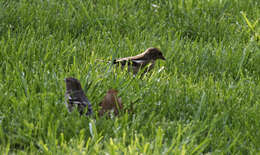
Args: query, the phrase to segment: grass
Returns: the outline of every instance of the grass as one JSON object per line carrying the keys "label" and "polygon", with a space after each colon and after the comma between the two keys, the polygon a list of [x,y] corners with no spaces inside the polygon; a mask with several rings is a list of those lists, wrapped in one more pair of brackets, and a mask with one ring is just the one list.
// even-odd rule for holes
{"label": "grass", "polygon": [[[1,154],[15,153],[20,154],[198,154],[256,154],[260,152],[260,55],[259,32],[260,6],[257,0],[240,1],[232,0],[226,0],[196,1],[192,0],[160,1],[101,0],[97,1],[68,0],[64,1],[59,0],[47,1],[1,0],[0,5],[0,94],[0,150]],[[134,55],[152,46],[159,47],[163,52],[167,60],[158,62],[153,72],[142,79],[134,78],[125,72],[118,71],[98,59],[108,61],[114,58]],[[82,82],[85,91],[94,108],[95,112],[93,119],[82,117],[76,112],[69,114],[64,103],[64,96],[65,88],[64,77],[76,77]],[[120,117],[109,119],[101,118],[97,116],[98,105],[109,88],[117,89],[126,109],[133,107],[133,113],[122,113]]]}

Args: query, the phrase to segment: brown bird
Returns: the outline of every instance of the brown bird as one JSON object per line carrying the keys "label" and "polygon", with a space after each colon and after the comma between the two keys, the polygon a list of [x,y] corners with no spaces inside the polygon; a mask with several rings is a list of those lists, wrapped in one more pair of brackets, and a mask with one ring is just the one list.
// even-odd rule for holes
{"label": "brown bird", "polygon": [[65,79],[66,85],[65,101],[68,108],[69,112],[73,111],[74,108],[77,107],[77,109],[81,115],[84,113],[86,107],[88,108],[87,111],[86,115],[91,115],[92,113],[92,108],[91,104],[85,95],[80,83],[79,80],[70,77]]}
{"label": "brown bird", "polygon": [[99,112],[99,116],[103,116],[106,113],[114,112],[115,116],[119,114],[119,110],[122,110],[123,108],[122,102],[121,98],[118,98],[117,95],[118,91],[113,89],[110,89],[107,93],[102,102],[100,103],[101,109]]}
{"label": "brown bird", "polygon": [[123,69],[126,65],[128,66],[128,70],[133,72],[135,74],[141,69],[147,67],[144,72],[146,73],[152,69],[153,69],[154,65],[156,60],[159,59],[165,60],[165,58],[160,50],[157,48],[151,47],[153,48],[149,48],[144,52],[138,55],[129,57],[122,58],[116,59],[113,62],[113,64],[121,65]]}

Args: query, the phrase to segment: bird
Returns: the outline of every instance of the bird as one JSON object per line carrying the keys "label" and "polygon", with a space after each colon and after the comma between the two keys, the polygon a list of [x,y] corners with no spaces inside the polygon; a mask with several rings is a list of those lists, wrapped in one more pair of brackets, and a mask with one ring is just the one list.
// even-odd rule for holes
{"label": "bird", "polygon": [[103,102],[100,102],[99,106],[101,106],[101,109],[99,111],[99,116],[103,116],[105,113],[109,113],[114,112],[115,117],[116,116],[119,114],[119,110],[122,110],[123,108],[122,99],[117,97],[118,91],[114,89],[109,89],[107,93],[106,94],[106,95],[102,101]]}
{"label": "bird", "polygon": [[135,56],[132,56],[123,58],[119,58],[114,60],[113,63],[114,64],[121,66],[123,68],[126,66],[128,66],[128,71],[132,71],[134,73],[132,74],[137,74],[139,70],[145,68],[144,73],[148,72],[153,69],[155,62],[158,59],[166,60],[162,53],[160,49],[153,47],[146,49],[144,52]]}
{"label": "bird", "polygon": [[[75,106],[80,114],[81,115],[83,115],[85,111],[87,113],[84,115],[88,116],[92,114],[92,107],[90,102],[85,95],[83,90],[82,89],[80,82],[78,79],[71,77],[69,77],[65,79],[66,86],[65,101],[66,104],[69,111],[70,112],[72,112],[74,110]],[[87,112],[85,109],[87,106]]]}

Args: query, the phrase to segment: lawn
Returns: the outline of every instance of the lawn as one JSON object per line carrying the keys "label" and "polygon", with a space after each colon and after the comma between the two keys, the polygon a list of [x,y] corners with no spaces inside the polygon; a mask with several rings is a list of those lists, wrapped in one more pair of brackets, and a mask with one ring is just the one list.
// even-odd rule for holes
{"label": "lawn", "polygon": [[[0,0],[0,139],[0,150],[1,154],[13,153],[18,154],[256,154],[260,153],[260,10],[260,4],[258,0],[173,0],[168,1],[158,0],[146,0],[142,1],[132,0],[91,0],[87,1],[81,0]],[[109,62],[114,59],[138,54],[149,47],[159,47],[164,55],[167,61],[157,61],[153,71],[141,78],[141,73],[134,77],[125,71],[115,69]],[[94,109],[93,117],[80,116],[77,111],[69,113],[64,103],[65,83],[65,77],[74,77],[80,80],[86,94]],[[124,109],[118,117],[98,117],[99,104],[109,88],[117,89],[124,105]]]}

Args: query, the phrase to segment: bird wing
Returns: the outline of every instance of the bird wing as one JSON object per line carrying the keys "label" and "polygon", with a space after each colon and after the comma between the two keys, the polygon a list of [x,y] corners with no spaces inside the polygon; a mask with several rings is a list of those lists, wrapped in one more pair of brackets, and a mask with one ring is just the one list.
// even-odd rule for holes
{"label": "bird wing", "polygon": [[88,106],[88,110],[86,115],[91,115],[92,113],[92,108],[91,104],[85,95],[83,91],[81,92],[82,91],[78,92],[75,92],[71,94],[67,94],[66,97],[68,101],[67,105],[69,109],[70,113],[77,104],[78,111],[79,109],[80,114],[83,114],[84,111],[87,106]]}
{"label": "bird wing", "polygon": [[141,59],[138,60],[138,59],[134,60],[131,61],[137,64],[143,64],[147,62],[147,60]]}
{"label": "bird wing", "polygon": [[142,59],[138,60],[140,59],[116,59],[118,60],[114,60],[113,64],[121,64],[123,66],[128,65],[132,65],[138,67],[142,65],[142,64],[146,62],[145,60],[140,60]]}

